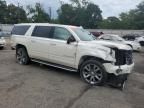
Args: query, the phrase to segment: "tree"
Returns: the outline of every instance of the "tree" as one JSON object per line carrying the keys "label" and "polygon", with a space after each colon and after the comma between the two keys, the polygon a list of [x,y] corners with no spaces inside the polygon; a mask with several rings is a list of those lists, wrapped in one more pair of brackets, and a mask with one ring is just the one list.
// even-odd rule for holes
{"label": "tree", "polygon": [[87,1],[88,0],[71,0],[71,4],[62,4],[59,10],[58,11],[58,18],[60,22],[60,23],[65,24],[70,24],[80,26],[84,26],[86,28],[97,28],[99,23],[102,19],[102,15],[101,14],[102,12],[98,6],[92,3]]}
{"label": "tree", "polygon": [[142,2],[138,5],[136,9],[130,10],[129,12],[125,13],[121,13],[120,16],[121,21],[121,25],[123,25],[122,28],[127,29],[144,29],[144,1]]}
{"label": "tree", "polygon": [[134,22],[135,20],[135,25],[137,28],[138,29],[144,29],[144,1],[142,2],[138,5],[136,10],[135,11]]}
{"label": "tree", "polygon": [[114,16],[110,16],[112,17],[107,17],[109,18],[105,19],[101,22],[99,27],[105,29],[120,29],[121,28],[121,24],[120,19]]}
{"label": "tree", "polygon": [[65,24],[73,24],[73,23],[75,19],[75,17],[74,17],[76,14],[76,12],[73,7],[69,4],[63,4],[59,10],[57,11],[58,13],[58,18],[60,22],[60,23]]}
{"label": "tree", "polygon": [[90,3],[89,3],[86,9],[86,16],[87,16],[85,20],[87,24],[86,26],[89,28],[98,28],[99,23],[102,21],[102,15],[101,14],[102,12],[98,6],[94,4]]}
{"label": "tree", "polygon": [[28,17],[29,21],[30,22],[40,22],[45,23],[46,22],[50,22],[50,16],[46,13],[42,7],[43,6],[39,3],[37,3],[36,2],[35,7],[31,7],[30,5],[27,6],[28,12],[27,14],[29,18]]}
{"label": "tree", "polygon": [[7,6],[7,16],[6,23],[14,24],[17,23],[27,22],[27,16],[25,11],[22,6],[16,6],[13,4],[11,4]]}
{"label": "tree", "polygon": [[7,17],[6,18],[7,10],[7,6],[6,1],[2,0],[0,0],[0,23],[6,23],[6,19]]}
{"label": "tree", "polygon": [[121,26],[123,29],[135,29],[136,28],[134,22],[134,14],[131,9],[131,12],[127,13],[122,13],[120,14]]}

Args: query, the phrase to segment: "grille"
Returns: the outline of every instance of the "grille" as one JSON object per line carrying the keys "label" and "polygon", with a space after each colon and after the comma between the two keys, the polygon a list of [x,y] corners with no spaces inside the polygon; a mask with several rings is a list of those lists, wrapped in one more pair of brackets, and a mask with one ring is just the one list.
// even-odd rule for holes
{"label": "grille", "polygon": [[115,55],[116,61],[115,65],[119,65],[117,66],[121,65],[125,65],[125,64],[129,65],[133,63],[133,59],[132,52],[131,50],[121,50],[115,49]]}

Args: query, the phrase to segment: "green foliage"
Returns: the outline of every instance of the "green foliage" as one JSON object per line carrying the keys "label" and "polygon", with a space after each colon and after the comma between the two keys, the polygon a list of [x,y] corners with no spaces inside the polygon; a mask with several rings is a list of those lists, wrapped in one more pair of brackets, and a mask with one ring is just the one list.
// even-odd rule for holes
{"label": "green foliage", "polygon": [[108,29],[144,29],[144,1],[142,2],[138,5],[136,9],[131,10],[128,12],[124,13],[124,12],[119,15],[119,18],[113,17],[109,17],[106,19],[105,19],[100,23],[99,28]]}
{"label": "green foliage", "polygon": [[27,18],[25,10],[24,11],[23,7],[16,6],[12,4],[8,5],[7,6],[6,1],[2,0],[0,0],[0,23],[5,23],[3,24],[8,23],[13,24],[17,23],[26,22],[27,20]]}
{"label": "green foliage", "polygon": [[140,3],[137,7],[137,8],[134,13],[134,20],[136,28],[137,29],[144,29],[144,1]]}
{"label": "green foliage", "polygon": [[60,7],[62,8],[57,11],[58,13],[58,18],[60,22],[60,23],[65,24],[73,24],[73,23],[75,19],[76,18],[72,17],[76,15],[76,13],[74,9],[71,5],[67,4],[64,4]]}
{"label": "green foliage", "polygon": [[123,26],[121,27],[124,29],[144,29],[144,1],[142,2],[138,5],[136,9],[132,10],[131,10],[127,13],[121,13],[120,16],[121,22]]}
{"label": "green foliage", "polygon": [[102,15],[101,14],[102,12],[98,6],[92,3],[87,1],[88,0],[71,0],[71,4],[62,4],[62,5],[58,11],[58,18],[60,22],[60,23],[65,24],[69,24],[73,25],[82,26],[86,28],[97,28],[99,23],[100,23],[102,19]]}
{"label": "green foliage", "polygon": [[86,12],[86,17],[85,21],[87,22],[87,25],[84,26],[87,26],[89,28],[98,28],[98,24],[102,21],[102,15],[101,14],[102,12],[98,6],[94,4],[90,3],[89,3],[85,12]]}
{"label": "green foliage", "polygon": [[5,1],[1,0],[0,1],[0,23],[5,23],[7,16],[6,18],[7,10],[7,6]]}
{"label": "green foliage", "polygon": [[29,22],[38,22],[36,23],[42,22],[40,23],[50,22],[50,16],[46,13],[42,7],[43,6],[39,3],[37,3],[36,2],[35,7],[33,7],[29,6],[31,5],[27,6],[28,12],[28,16],[31,16],[27,19],[29,19]]}
{"label": "green foliage", "polygon": [[73,25],[82,26],[85,28],[93,28],[112,29],[144,29],[144,1],[139,4],[136,8],[137,9],[130,10],[129,12],[121,13],[118,18],[114,16],[108,17],[107,19],[103,19],[101,13],[102,15],[102,12],[98,5],[97,5],[93,3],[89,2],[89,0],[70,0],[70,4],[66,4],[62,2],[61,1],[61,6],[58,10],[58,18],[56,19],[51,19],[48,13],[47,14],[40,3],[36,3],[33,7],[29,5],[27,6],[27,10],[24,10],[22,6],[11,4],[7,5],[6,1],[4,0],[0,0],[0,23],[9,23],[11,24],[29,22],[43,22],[41,23],[49,22],[53,23],[64,24]]}
{"label": "green foliage", "polygon": [[1,0],[0,1],[0,23],[4,23],[5,25],[5,23],[14,24],[18,23],[33,22],[50,22],[50,18],[48,14],[45,12],[40,3],[36,3],[35,6],[36,7],[27,6],[27,11],[29,13],[25,13],[27,12],[23,9],[23,7],[18,5],[19,6],[13,5],[15,4],[11,4],[7,5],[6,2],[7,1]]}
{"label": "green foliage", "polygon": [[99,25],[99,28],[108,29],[120,29],[121,27],[121,20],[120,22],[119,18],[112,16],[111,17],[107,17],[109,18],[103,20]]}
{"label": "green foliage", "polygon": [[8,23],[13,24],[18,23],[27,22],[27,18],[25,10],[24,11],[23,7],[19,7],[12,4],[11,4],[7,6],[7,12],[8,10],[7,18],[5,22]]}

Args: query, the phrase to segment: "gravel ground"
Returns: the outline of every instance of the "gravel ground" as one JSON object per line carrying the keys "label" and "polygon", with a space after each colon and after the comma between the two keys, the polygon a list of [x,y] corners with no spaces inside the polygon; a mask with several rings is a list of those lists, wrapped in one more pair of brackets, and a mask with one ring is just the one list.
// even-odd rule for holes
{"label": "gravel ground", "polygon": [[23,66],[16,63],[15,58],[15,51],[11,51],[9,46],[5,49],[0,51],[0,108],[144,108],[144,53],[140,53],[134,52],[135,63],[135,67],[126,84],[126,89],[123,91],[107,86],[97,87],[90,87],[80,79],[79,74],[58,69],[47,66],[40,65],[36,63],[33,63],[27,66]]}

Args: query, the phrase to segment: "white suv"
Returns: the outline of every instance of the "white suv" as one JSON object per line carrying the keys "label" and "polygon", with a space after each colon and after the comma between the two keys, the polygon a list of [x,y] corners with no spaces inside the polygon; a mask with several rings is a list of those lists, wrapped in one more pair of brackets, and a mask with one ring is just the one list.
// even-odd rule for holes
{"label": "white suv", "polygon": [[32,23],[34,24],[16,24],[13,29],[12,32],[12,47],[16,47],[16,58],[18,63],[26,65],[27,64],[31,61],[32,61],[44,64],[71,71],[80,72],[80,74],[83,80],[88,83],[92,85],[101,85],[107,82],[111,83],[112,82],[122,88],[124,83],[127,78],[128,74],[130,74],[132,69],[134,65],[133,61],[132,52],[131,48],[129,46],[121,44],[111,43],[111,45],[105,46],[107,45],[98,44],[93,35],[92,35],[87,31],[80,27],[66,25],[46,24],[48,23],[42,24],[38,23],[40,24]]}

